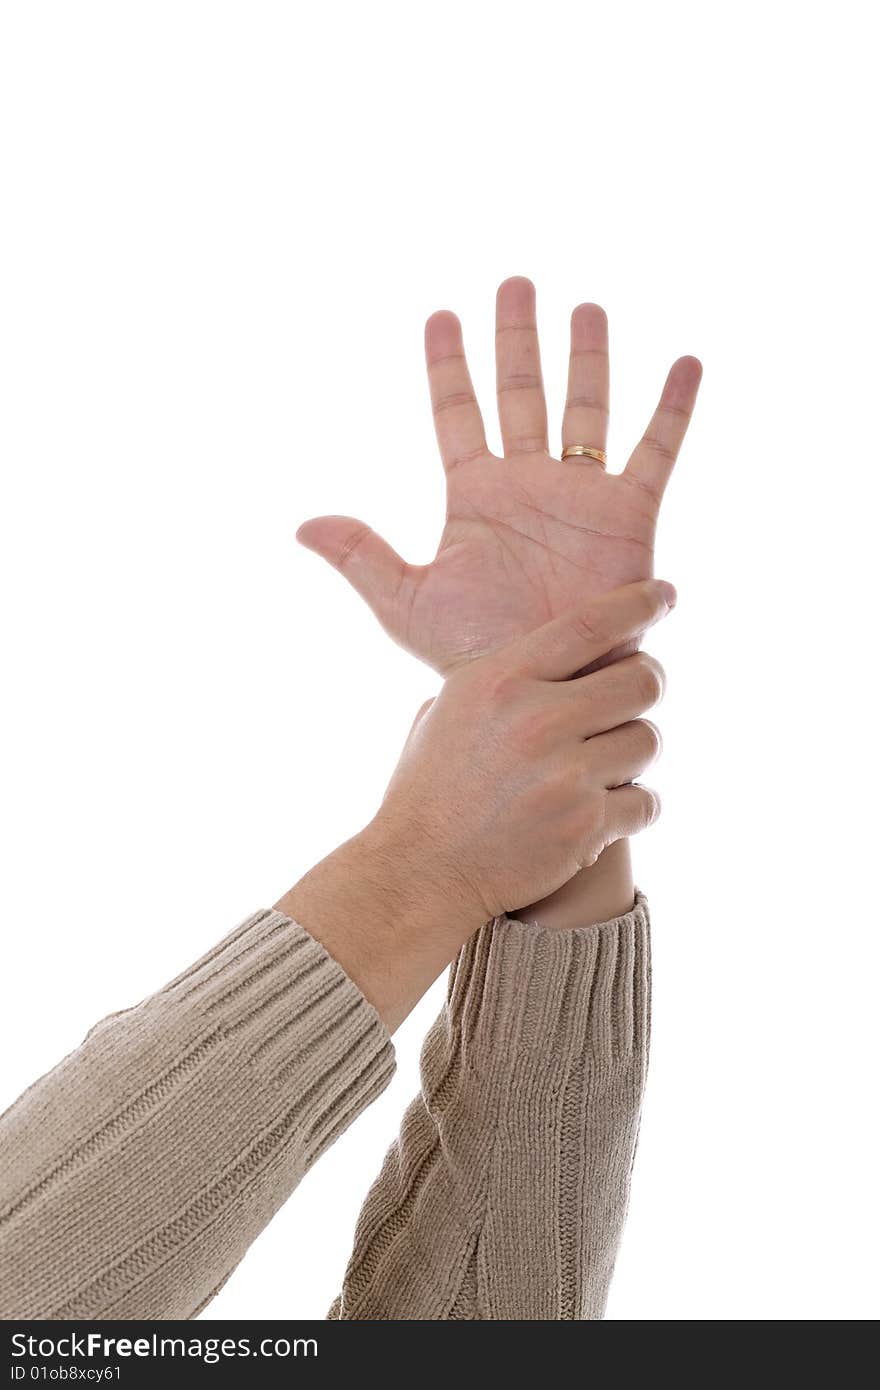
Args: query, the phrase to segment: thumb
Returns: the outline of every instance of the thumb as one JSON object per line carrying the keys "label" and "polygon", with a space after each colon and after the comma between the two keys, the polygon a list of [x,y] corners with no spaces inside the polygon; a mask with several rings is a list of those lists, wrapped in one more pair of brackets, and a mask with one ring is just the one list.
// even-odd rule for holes
{"label": "thumb", "polygon": [[308,520],[299,527],[296,537],[299,542],[325,559],[349,581],[380,619],[387,620],[404,585],[410,579],[412,568],[376,533],[364,523],[354,518],[341,516],[325,516]]}

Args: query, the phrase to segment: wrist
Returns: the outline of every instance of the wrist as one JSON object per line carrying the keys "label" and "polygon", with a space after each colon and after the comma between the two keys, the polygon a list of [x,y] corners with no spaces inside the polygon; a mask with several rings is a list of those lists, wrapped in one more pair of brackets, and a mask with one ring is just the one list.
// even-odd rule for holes
{"label": "wrist", "polygon": [[393,893],[406,910],[408,918],[413,915],[435,921],[447,917],[458,938],[455,950],[488,920],[500,913],[501,908],[493,909],[452,848],[444,852],[439,847],[439,837],[413,814],[402,815],[383,806],[369,824],[354,839],[369,863],[381,866],[382,882],[391,884]]}
{"label": "wrist", "polygon": [[386,818],[378,818],[316,866],[274,905],[323,944],[378,1012],[390,1031],[394,1031],[483,920],[480,909],[430,854],[419,854],[417,837],[408,839]]}
{"label": "wrist", "polygon": [[541,927],[554,930],[568,930],[596,925],[624,915],[633,908],[635,893],[629,840],[620,840],[608,847],[593,865],[577,874],[552,895],[510,915],[522,921],[536,922]]}

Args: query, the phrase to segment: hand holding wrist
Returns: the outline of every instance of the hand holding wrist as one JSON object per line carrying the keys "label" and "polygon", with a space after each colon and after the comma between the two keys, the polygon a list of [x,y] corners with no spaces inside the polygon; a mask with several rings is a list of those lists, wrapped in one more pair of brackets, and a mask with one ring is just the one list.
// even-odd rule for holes
{"label": "hand holding wrist", "polygon": [[570,674],[661,618],[675,600],[671,586],[649,581],[619,590],[454,673],[414,725],[379,812],[367,828],[314,869],[276,905],[324,943],[392,1028],[400,1021],[475,929],[519,903],[544,899],[599,857],[608,845],[651,824],[659,808],[654,794],[632,782],[651,762],[659,746],[656,728],[638,716],[653,704],[662,690],[662,671],[643,653],[574,680]]}

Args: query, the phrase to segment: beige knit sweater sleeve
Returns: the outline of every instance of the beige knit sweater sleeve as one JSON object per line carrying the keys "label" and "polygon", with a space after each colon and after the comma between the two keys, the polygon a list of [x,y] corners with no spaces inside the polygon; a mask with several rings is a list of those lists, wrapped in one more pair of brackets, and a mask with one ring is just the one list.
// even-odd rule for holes
{"label": "beige knit sweater sleeve", "polygon": [[554,932],[502,918],[488,924],[462,950],[450,973],[447,1001],[422,1047],[422,1092],[406,1111],[399,1134],[362,1209],[343,1289],[329,1313],[332,1319],[578,1320],[602,1318],[626,1210],[646,1071],[650,1016],[650,940],[646,899],[639,894],[632,912],[597,927]]}
{"label": "beige knit sweater sleeve", "polygon": [[[0,1119],[0,1319],[187,1318],[197,1316],[316,1159],[387,1084],[394,1067],[392,1042],[378,1016],[343,970],[306,931],[275,910],[250,917],[176,980],[135,1007],[102,1020],[75,1051],[25,1092]],[[629,916],[595,929],[553,935],[501,919],[480,931],[453,967],[447,1005],[427,1040],[423,1060],[424,1094],[407,1112],[401,1134],[364,1206],[341,1299],[330,1316],[349,1318],[598,1317],[601,1311],[626,1202],[647,1042],[647,919],[642,901]]]}
{"label": "beige knit sweater sleeve", "polygon": [[0,1121],[0,1319],[169,1319],[194,1317],[222,1284],[313,1162],[386,1085],[394,1070],[392,1045],[381,1020],[345,973],[314,938],[278,911],[262,911],[248,919],[176,980],[131,1010],[110,1016],[92,1029],[81,1046],[21,1096]]}

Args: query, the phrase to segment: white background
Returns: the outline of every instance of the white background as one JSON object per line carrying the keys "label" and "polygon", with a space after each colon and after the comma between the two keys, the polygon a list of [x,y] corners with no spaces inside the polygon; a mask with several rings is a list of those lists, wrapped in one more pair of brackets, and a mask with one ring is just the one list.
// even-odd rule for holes
{"label": "white background", "polygon": [[[608,1312],[616,1320],[865,1319],[876,1315],[876,1112],[877,918],[872,880],[877,816],[875,643],[878,432],[874,65],[867,4],[501,4],[45,3],[0,5],[0,350],[2,683],[0,1105],[77,1043],[97,1017],[143,998],[254,908],[271,903],[315,860],[371,816],[413,713],[437,679],[390,644],[345,583],[292,540],[307,515],[338,510],[367,518],[413,560],[429,558],[439,530],[443,491],[422,375],[422,320],[438,306],[458,310],[487,417],[493,413],[493,298],[498,281],[516,272],[536,280],[551,417],[560,419],[570,308],[592,298],[610,312],[613,362],[612,467],[623,465],[675,355],[693,351],[706,365],[701,402],[662,516],[657,572],[679,585],[679,608],[650,642],[669,670],[664,757],[654,774],[665,816],[636,849],[655,924],[655,1019],[651,1082],[627,1230]],[[400,1032],[395,1083],[306,1179],[204,1317],[322,1317],[341,1279],[357,1210],[416,1083],[419,1041],[441,998],[438,985]]]}

